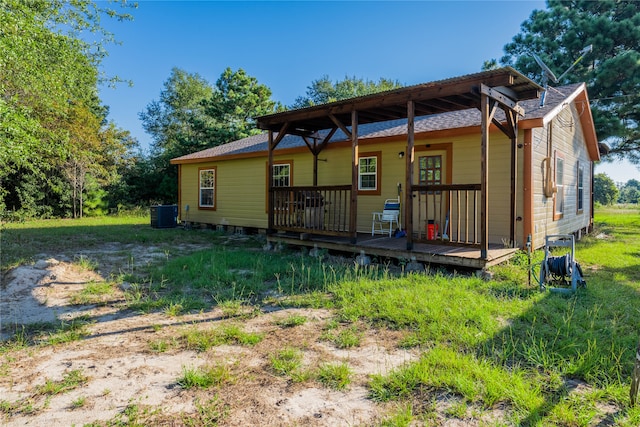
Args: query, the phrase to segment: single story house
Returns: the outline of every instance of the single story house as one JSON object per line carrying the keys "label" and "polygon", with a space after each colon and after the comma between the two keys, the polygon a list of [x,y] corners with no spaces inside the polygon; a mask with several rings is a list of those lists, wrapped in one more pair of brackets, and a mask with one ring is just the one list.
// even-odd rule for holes
{"label": "single story house", "polygon": [[182,222],[266,230],[269,240],[408,259],[481,268],[506,259],[530,240],[534,249],[544,245],[546,235],[575,233],[579,236],[591,228],[593,220],[593,165],[600,155],[586,87],[583,83],[547,89],[542,106],[539,98],[544,88],[509,67],[256,118],[258,127],[266,132],[171,160],[179,169],[179,215]]}

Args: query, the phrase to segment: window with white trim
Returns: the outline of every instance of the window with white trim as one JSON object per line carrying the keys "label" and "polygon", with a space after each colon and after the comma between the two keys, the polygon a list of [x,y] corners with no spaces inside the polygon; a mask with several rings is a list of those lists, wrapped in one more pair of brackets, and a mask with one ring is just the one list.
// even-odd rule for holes
{"label": "window with white trim", "polygon": [[216,192],[216,171],[215,167],[210,169],[201,169],[199,172],[199,207],[204,208],[215,208]]}
{"label": "window with white trim", "polygon": [[578,162],[577,167],[577,213],[582,213],[584,209],[584,166]]}
{"label": "window with white trim", "polygon": [[564,211],[564,158],[558,153],[556,153],[555,170],[555,180],[556,192],[554,206],[554,219],[558,219],[562,218]]}
{"label": "window with white trim", "polygon": [[369,157],[359,157],[358,178],[358,189],[362,191],[375,191],[378,187],[377,177],[378,165],[378,156],[373,156]]}

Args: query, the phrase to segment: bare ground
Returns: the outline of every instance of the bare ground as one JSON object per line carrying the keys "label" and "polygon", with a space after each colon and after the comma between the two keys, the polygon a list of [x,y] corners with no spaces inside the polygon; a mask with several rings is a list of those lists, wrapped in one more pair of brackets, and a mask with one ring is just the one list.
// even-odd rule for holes
{"label": "bare ground", "polygon": [[[385,373],[419,357],[418,350],[402,350],[397,348],[402,332],[363,326],[361,345],[347,350],[339,349],[321,337],[329,322],[335,323],[334,313],[328,310],[263,307],[261,312],[232,318],[222,309],[215,307],[197,314],[174,316],[164,313],[141,314],[126,309],[124,291],[128,285],[121,283],[105,302],[83,305],[73,299],[89,284],[102,283],[121,272],[134,273],[143,266],[160,263],[169,257],[169,252],[161,247],[108,243],[97,249],[57,255],[41,254],[33,264],[20,266],[6,273],[0,285],[0,340],[6,340],[24,325],[82,321],[85,334],[81,339],[52,345],[33,345],[0,351],[0,423],[9,426],[131,425],[202,426],[363,426],[378,425],[407,406],[395,403],[384,404],[370,400],[368,385],[372,375]],[[480,408],[467,405],[456,396],[438,390],[420,390],[411,401],[414,418],[410,425],[472,426],[510,425],[507,407]],[[344,390],[334,390],[311,378],[299,382],[274,372],[269,358],[286,347],[298,348],[303,354],[303,369],[313,373],[322,364],[347,364],[352,373],[350,385]],[[261,333],[264,339],[255,345],[220,345],[204,351],[185,350],[185,346],[176,344],[187,331],[217,329],[238,324],[244,331]],[[183,387],[178,383],[185,370],[206,366],[225,366],[230,375],[220,384],[204,389]],[[44,391],[46,385],[59,383],[74,372],[81,374],[82,380],[77,387],[53,393]],[[308,319],[303,325],[284,328],[279,321],[295,314]],[[170,248],[172,253],[189,253],[205,246],[193,244]],[[609,425],[617,407],[599,407],[604,415],[603,425]],[[577,382],[571,393],[581,393],[589,386]]]}
{"label": "bare ground", "polygon": [[[0,368],[0,398],[4,425],[68,426],[91,423],[106,424],[120,422],[143,425],[224,425],[235,426],[258,425],[370,425],[379,423],[394,407],[369,400],[366,386],[371,374],[382,374],[416,357],[415,352],[397,349],[398,333],[386,330],[366,329],[360,347],[347,350],[339,349],[319,337],[333,313],[326,310],[296,309],[275,309],[249,318],[227,319],[219,308],[196,314],[172,317],[164,313],[142,314],[121,310],[124,295],[120,290],[102,305],[72,305],[71,298],[89,283],[100,283],[114,271],[137,268],[142,264],[160,261],[167,255],[157,248],[118,245],[114,243],[94,252],[78,254],[89,259],[98,259],[102,273],[82,268],[82,264],[61,256],[56,259],[46,256],[36,263],[15,268],[3,277],[0,302],[0,332],[6,340],[16,326],[79,318],[91,320],[82,339],[61,344],[32,346],[7,352],[2,356]],[[313,379],[297,382],[273,372],[269,359],[276,351],[289,346],[303,351],[305,369],[313,370],[323,363],[347,363],[352,372],[352,382],[346,390],[338,391],[323,386]],[[262,333],[265,338],[255,346],[225,345],[198,352],[171,345],[161,351],[152,351],[154,342],[171,342],[190,328],[215,328],[230,324],[239,324],[244,330]],[[227,366],[230,374],[224,384],[204,389],[185,389],[177,383],[184,369],[221,364]],[[70,391],[48,394],[42,391],[45,383],[60,381],[72,371],[80,371],[87,381]],[[294,313],[307,317],[307,322],[299,326],[284,328],[276,322]]]}

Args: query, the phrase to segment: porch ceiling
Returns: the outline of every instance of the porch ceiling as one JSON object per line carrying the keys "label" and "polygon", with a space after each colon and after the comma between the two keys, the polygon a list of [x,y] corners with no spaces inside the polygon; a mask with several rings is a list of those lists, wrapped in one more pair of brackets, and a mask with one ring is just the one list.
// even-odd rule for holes
{"label": "porch ceiling", "polygon": [[257,124],[260,129],[279,132],[285,123],[289,123],[286,132],[290,134],[309,135],[317,131],[335,127],[335,119],[342,123],[351,123],[351,112],[358,111],[358,124],[360,124],[407,118],[407,101],[413,101],[415,105],[415,116],[421,116],[480,107],[480,86],[483,84],[496,90],[516,102],[525,99],[537,98],[543,88],[512,68],[508,67],[454,78],[427,83],[321,105],[258,117]]}

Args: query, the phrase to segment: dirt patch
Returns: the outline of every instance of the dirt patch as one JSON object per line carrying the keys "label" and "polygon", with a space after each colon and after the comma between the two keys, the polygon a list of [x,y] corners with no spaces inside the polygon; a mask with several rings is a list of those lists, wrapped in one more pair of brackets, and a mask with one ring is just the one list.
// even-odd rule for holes
{"label": "dirt patch", "polygon": [[[107,301],[99,304],[79,304],[73,299],[89,285],[103,283],[123,270],[131,271],[163,260],[168,256],[163,249],[109,244],[101,250],[85,251],[73,257],[44,257],[33,265],[20,266],[7,273],[3,279],[0,302],[0,333],[3,339],[9,338],[18,325],[80,319],[88,322],[83,339],[62,344],[33,346],[5,353],[0,363],[0,400],[5,406],[2,414],[5,425],[39,425],[62,426],[135,419],[142,424],[184,425],[186,416],[197,425],[208,425],[201,406],[210,404],[207,410],[219,414],[219,425],[370,425],[380,421],[389,409],[368,399],[367,383],[371,374],[383,374],[417,357],[415,352],[397,349],[400,332],[366,329],[359,347],[343,350],[322,339],[321,334],[334,315],[329,311],[305,309],[273,309],[247,319],[227,319],[219,309],[173,318],[163,313],[140,314],[122,309],[124,294],[120,286],[115,286]],[[352,372],[350,387],[341,391],[332,390],[311,379],[298,382],[275,373],[271,367],[270,356],[284,347],[294,347],[304,354],[303,369],[312,371],[323,363],[346,363]],[[186,350],[176,343],[188,331],[220,328],[236,324],[244,330],[261,334],[263,338],[257,345],[225,345],[212,347],[206,351]],[[185,369],[224,364],[228,369],[230,378],[221,385],[203,389],[186,389],[177,384]],[[64,381],[71,372],[80,372],[86,382],[68,391],[50,394],[43,391],[46,384]],[[307,321],[299,326],[285,327],[278,321],[294,314],[305,317]],[[173,249],[193,252],[199,247]],[[159,349],[156,343],[166,343],[166,348]]]}
{"label": "dirt patch", "polygon": [[[197,245],[163,248],[109,243],[100,250],[81,251],[76,254],[42,255],[35,264],[17,267],[6,274],[0,287],[0,336],[6,340],[19,325],[65,321],[82,320],[85,335],[81,339],[54,345],[36,345],[0,353],[0,417],[5,425],[65,426],[92,423],[99,425],[152,425],[295,426],[376,425],[402,408],[397,403],[383,404],[370,400],[368,385],[372,375],[382,375],[419,357],[419,351],[398,349],[403,332],[362,326],[360,346],[342,350],[326,338],[326,331],[337,324],[330,310],[266,307],[251,317],[228,318],[223,309],[213,308],[199,313],[173,317],[165,313],[141,314],[125,309],[125,284],[114,279],[117,275],[135,273],[151,265],[157,265],[172,256],[205,248]],[[426,388],[417,391],[410,403],[418,418],[414,423],[454,426],[500,425],[509,423],[509,407],[484,408],[466,403],[460,396]],[[301,381],[274,371],[271,361],[273,355],[284,348],[294,348],[302,354],[302,370],[315,373],[322,364],[346,364],[351,372],[349,386],[343,390],[330,390],[312,377]],[[191,332],[217,330],[236,325],[244,331],[260,334],[263,340],[253,345],[224,344],[200,350],[184,346],[185,335]],[[229,374],[220,384],[205,388],[185,388],[178,383],[185,369],[223,366]],[[77,296],[91,285],[116,281],[107,299],[94,303],[79,303]],[[48,385],[61,383],[75,372],[83,379],[77,386],[58,392],[45,391]],[[615,419],[617,407],[603,404],[599,408],[606,423]],[[568,392],[580,395],[589,391],[583,383],[568,384]],[[284,320],[296,315],[307,320],[298,326],[286,327]],[[334,263],[354,262],[343,258],[327,256]],[[234,272],[241,277],[252,272],[239,269]],[[499,319],[501,324],[508,325],[508,320]]]}
{"label": "dirt patch", "polygon": [[104,282],[103,278],[95,272],[84,270],[73,264],[62,262],[52,258],[39,261],[33,265],[16,267],[5,276],[6,286],[3,286],[0,302],[0,310],[2,325],[0,329],[2,339],[7,339],[11,325],[26,325],[36,323],[49,323],[58,320],[66,320],[85,314],[98,314],[95,306],[79,306],[70,304],[70,298],[79,292],[90,282]]}

